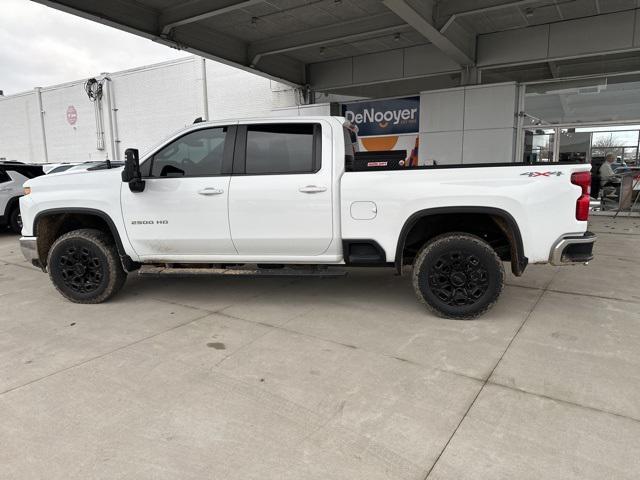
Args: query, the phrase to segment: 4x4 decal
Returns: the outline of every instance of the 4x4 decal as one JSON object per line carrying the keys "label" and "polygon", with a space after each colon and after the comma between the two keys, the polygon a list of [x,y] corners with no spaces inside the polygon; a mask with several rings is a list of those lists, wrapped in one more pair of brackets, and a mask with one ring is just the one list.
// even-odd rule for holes
{"label": "4x4 decal", "polygon": [[527,172],[520,174],[521,176],[536,177],[545,176],[543,177],[558,176],[564,175],[562,171],[548,171],[546,172]]}

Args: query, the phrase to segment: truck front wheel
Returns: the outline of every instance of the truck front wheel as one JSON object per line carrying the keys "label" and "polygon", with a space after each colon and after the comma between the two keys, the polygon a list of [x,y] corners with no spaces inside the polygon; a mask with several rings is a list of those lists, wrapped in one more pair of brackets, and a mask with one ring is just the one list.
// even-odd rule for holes
{"label": "truck front wheel", "polygon": [[126,279],[126,273],[123,268],[115,245],[111,237],[102,231],[94,229],[79,229],[67,233],[58,238],[53,244],[49,252],[47,263],[50,277],[57,290],[65,297],[74,303],[101,303],[117,293],[124,284]]}
{"label": "truck front wheel", "polygon": [[425,303],[430,310],[443,317],[455,319],[472,319],[478,317],[487,311],[495,304],[503,288],[504,272],[501,260],[490,245],[478,237],[470,234],[455,232],[441,235],[428,242],[418,253],[415,259],[413,274],[413,285],[418,298]]}

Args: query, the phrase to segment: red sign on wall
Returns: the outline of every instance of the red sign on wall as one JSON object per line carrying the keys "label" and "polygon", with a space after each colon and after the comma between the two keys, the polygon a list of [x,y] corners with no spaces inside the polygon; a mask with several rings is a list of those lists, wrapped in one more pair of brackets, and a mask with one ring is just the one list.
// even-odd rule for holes
{"label": "red sign on wall", "polygon": [[77,117],[78,115],[76,110],[74,106],[70,105],[67,109],[66,116],[67,122],[71,125],[75,125],[77,121]]}

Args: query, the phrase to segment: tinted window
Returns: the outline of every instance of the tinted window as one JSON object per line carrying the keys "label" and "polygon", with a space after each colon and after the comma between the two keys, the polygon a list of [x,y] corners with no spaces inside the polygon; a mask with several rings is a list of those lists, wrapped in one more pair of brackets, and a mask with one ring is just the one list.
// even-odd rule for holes
{"label": "tinted window", "polygon": [[5,171],[12,171],[17,173],[29,179],[34,178],[38,176],[43,175],[42,167],[38,166],[13,165],[12,165],[11,166],[7,166]]}
{"label": "tinted window", "polygon": [[319,170],[320,146],[320,124],[274,124],[272,125],[248,125],[247,130],[246,157],[246,174],[309,173]]}
{"label": "tinted window", "polygon": [[11,179],[7,173],[5,171],[1,170],[0,171],[0,183],[4,183],[10,181]]}
{"label": "tinted window", "polygon": [[63,165],[65,166],[60,166],[55,168],[50,171],[49,170],[49,174],[55,173],[59,173],[67,170],[74,166],[72,165]]}
{"label": "tinted window", "polygon": [[156,177],[172,177],[218,175],[222,173],[225,139],[227,131],[226,127],[194,131],[181,137],[165,147],[154,155],[151,176]]}

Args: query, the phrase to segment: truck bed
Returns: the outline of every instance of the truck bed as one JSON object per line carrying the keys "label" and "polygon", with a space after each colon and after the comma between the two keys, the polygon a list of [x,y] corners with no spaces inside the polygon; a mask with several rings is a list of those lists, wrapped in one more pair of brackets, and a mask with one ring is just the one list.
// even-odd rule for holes
{"label": "truck bed", "polygon": [[[533,165],[508,163],[500,164],[445,165],[414,167],[394,170],[345,172],[341,180],[341,215],[342,237],[348,239],[375,238],[386,253],[387,261],[393,262],[397,246],[398,233],[411,215],[418,211],[430,209],[443,212],[490,211],[501,210],[513,219],[520,229],[525,254],[531,263],[548,262],[550,248],[561,235],[568,233],[583,234],[586,230],[587,222],[575,220],[575,204],[581,193],[581,188],[571,183],[571,175],[576,172],[588,172],[591,166],[583,164],[540,163]],[[370,205],[376,214],[369,220],[354,218],[353,205],[357,206]]]}

